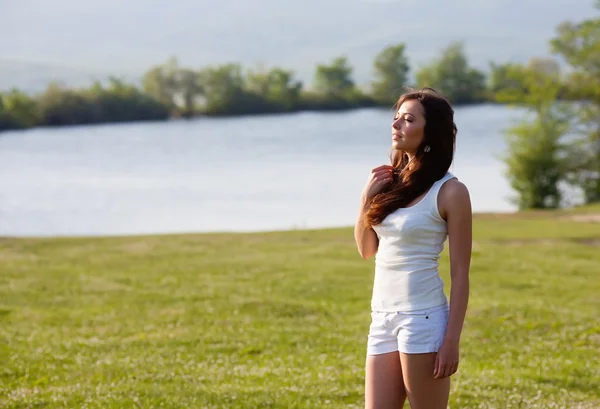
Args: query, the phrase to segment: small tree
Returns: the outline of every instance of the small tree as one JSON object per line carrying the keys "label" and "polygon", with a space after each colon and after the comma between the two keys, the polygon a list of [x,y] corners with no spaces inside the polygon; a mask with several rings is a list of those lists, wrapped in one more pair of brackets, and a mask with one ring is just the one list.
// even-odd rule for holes
{"label": "small tree", "polygon": [[181,96],[183,104],[183,116],[192,116],[196,111],[196,100],[203,94],[203,89],[199,72],[185,68],[181,68],[176,73],[176,87],[178,92]]}
{"label": "small tree", "polygon": [[19,123],[4,106],[3,97],[2,93],[0,93],[0,131],[14,129],[18,129],[23,127],[23,124]]}
{"label": "small tree", "polygon": [[372,96],[378,103],[391,104],[395,102],[403,91],[406,84],[409,70],[409,65],[408,60],[404,53],[405,49],[405,44],[400,44],[388,47],[378,54],[374,61],[374,68],[376,80],[372,83]]}
{"label": "small tree", "polygon": [[248,105],[247,94],[244,90],[245,83],[242,71],[242,67],[238,64],[224,64],[214,67],[208,67],[203,69],[200,73],[200,81],[203,86],[203,94],[205,98],[205,102],[204,111],[210,114],[236,114],[242,112],[248,112]]}
{"label": "small tree", "polygon": [[145,73],[142,79],[142,84],[144,92],[151,96],[166,106],[171,107],[175,106],[174,97],[178,89],[177,73],[179,69],[177,58],[172,57],[164,64],[154,67]]}
{"label": "small tree", "polygon": [[564,156],[564,147],[561,143],[561,139],[568,129],[568,123],[557,100],[561,87],[558,74],[539,70],[535,65],[524,67],[515,65],[507,68],[506,75],[511,81],[506,83],[514,85],[502,89],[496,96],[502,101],[523,104],[529,108],[535,117],[529,121],[525,120],[507,130],[508,151],[505,159],[507,166],[507,175],[511,185],[518,195],[516,201],[520,209],[541,208],[556,208],[560,206],[562,196],[558,185],[565,177]]}
{"label": "small tree", "polygon": [[36,125],[39,123],[39,119],[36,101],[26,94],[20,91],[14,89],[2,96],[3,103],[2,103],[4,111],[18,123],[23,127],[31,127]]}
{"label": "small tree", "polygon": [[560,140],[565,130],[564,123],[558,118],[547,112],[536,118],[530,123],[524,122],[511,128],[507,133],[509,147],[506,162],[508,166],[508,175],[512,188],[519,194],[516,199],[519,209],[542,208],[556,208],[560,206],[561,198],[559,183],[563,177],[562,163],[560,157],[561,148]]}
{"label": "small tree", "polygon": [[441,58],[435,61],[430,65],[422,68],[416,73],[417,85],[420,87],[431,87],[442,93],[448,98],[455,103],[471,103],[481,101],[485,99],[486,89],[485,78],[484,74],[473,68],[469,67],[462,43],[458,42],[452,44],[444,50]]}
{"label": "small tree", "polygon": [[[596,17],[577,23],[564,23],[559,26],[557,36],[551,42],[553,51],[564,58],[570,65],[573,71],[565,83],[567,97],[578,102],[572,116],[578,121],[573,130],[577,136],[570,146],[568,177],[570,183],[581,188],[587,203],[600,202],[600,18]],[[600,9],[600,0],[596,7]]]}
{"label": "small tree", "polygon": [[267,70],[262,68],[258,70],[249,71],[246,77],[246,87],[248,92],[253,93],[262,98],[275,109],[281,111],[290,111],[297,107],[299,103],[302,87],[302,83],[294,79],[294,72],[278,68],[274,68]]}
{"label": "small tree", "polygon": [[345,57],[337,57],[330,66],[324,65],[318,65],[316,70],[315,79],[315,87],[317,92],[329,98],[336,99],[344,99],[351,96],[355,89],[355,85],[351,75],[353,70]]}

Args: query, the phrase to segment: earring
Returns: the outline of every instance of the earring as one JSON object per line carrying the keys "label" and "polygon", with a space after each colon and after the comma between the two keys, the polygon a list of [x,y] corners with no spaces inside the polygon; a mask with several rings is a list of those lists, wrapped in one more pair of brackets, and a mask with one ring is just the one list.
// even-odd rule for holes
{"label": "earring", "polygon": [[431,149],[432,148],[428,145],[425,145],[424,149],[424,153],[425,151],[426,153],[430,151]]}

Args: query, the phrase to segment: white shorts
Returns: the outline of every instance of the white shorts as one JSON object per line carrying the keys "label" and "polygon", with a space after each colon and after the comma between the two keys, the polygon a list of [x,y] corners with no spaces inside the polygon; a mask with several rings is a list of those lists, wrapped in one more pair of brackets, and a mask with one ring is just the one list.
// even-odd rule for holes
{"label": "white shorts", "polygon": [[373,311],[367,346],[367,355],[383,354],[398,351],[409,354],[437,352],[444,339],[448,322],[449,310],[448,304],[421,310],[392,312]]}

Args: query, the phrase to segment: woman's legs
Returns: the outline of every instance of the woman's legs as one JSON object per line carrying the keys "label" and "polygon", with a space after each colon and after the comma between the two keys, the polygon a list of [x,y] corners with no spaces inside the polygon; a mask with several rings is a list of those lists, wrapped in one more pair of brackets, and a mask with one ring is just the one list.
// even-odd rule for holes
{"label": "woman's legs", "polygon": [[395,351],[390,353],[374,355],[368,355],[366,359],[365,398],[365,409],[402,409],[406,399],[406,395],[399,352]]}
{"label": "woman's legs", "polygon": [[[407,397],[411,405],[411,409],[446,409],[449,400],[450,378],[434,379],[433,374],[436,352],[428,352],[437,350],[445,335],[448,313],[447,305],[414,311],[392,313],[388,312],[372,312],[373,320],[370,328],[366,366],[365,395],[366,409],[401,409]],[[411,353],[398,352],[397,350],[411,352]]]}
{"label": "woman's legs", "polygon": [[450,385],[450,377],[439,379],[434,379],[433,375],[436,353],[410,354],[400,353],[400,359],[406,393],[412,409],[446,409],[448,404]]}

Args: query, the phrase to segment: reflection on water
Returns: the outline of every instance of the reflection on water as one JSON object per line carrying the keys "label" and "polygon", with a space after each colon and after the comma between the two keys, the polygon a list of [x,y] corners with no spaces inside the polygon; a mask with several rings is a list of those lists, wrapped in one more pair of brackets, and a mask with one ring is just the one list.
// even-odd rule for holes
{"label": "reflection on water", "polygon": [[[184,232],[264,230],[352,225],[356,215],[359,195],[371,168],[389,162],[391,112],[377,108],[337,113],[301,113],[284,115],[213,119],[32,130],[0,134],[0,235],[109,235]],[[503,106],[483,105],[456,109],[456,121],[459,129],[455,162],[451,170],[470,188],[474,211],[512,211],[515,207],[507,200],[511,193],[499,156],[505,149],[502,131],[522,113]]]}

